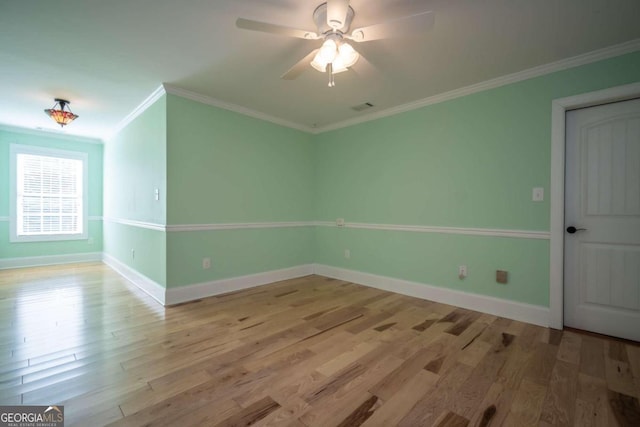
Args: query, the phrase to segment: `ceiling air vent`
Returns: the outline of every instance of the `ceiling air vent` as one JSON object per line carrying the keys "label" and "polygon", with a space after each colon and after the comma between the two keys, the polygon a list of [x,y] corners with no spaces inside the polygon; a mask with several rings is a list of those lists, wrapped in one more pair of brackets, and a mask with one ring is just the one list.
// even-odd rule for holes
{"label": "ceiling air vent", "polygon": [[367,102],[356,106],[350,107],[354,110],[360,112],[368,109],[374,107],[373,103]]}

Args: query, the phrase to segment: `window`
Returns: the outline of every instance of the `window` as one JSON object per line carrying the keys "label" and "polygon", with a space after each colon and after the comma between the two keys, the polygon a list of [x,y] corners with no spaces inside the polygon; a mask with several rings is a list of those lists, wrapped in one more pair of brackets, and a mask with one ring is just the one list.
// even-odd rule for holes
{"label": "window", "polygon": [[84,153],[56,150],[47,148],[12,144],[10,148],[11,160],[11,242],[87,239],[87,163],[88,155]]}

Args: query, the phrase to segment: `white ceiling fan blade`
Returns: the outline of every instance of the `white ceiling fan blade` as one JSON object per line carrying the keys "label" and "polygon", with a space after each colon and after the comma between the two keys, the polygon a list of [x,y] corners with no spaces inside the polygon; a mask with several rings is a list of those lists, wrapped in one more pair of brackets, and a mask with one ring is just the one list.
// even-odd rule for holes
{"label": "white ceiling fan blade", "polygon": [[312,40],[319,38],[315,32],[302,30],[263,22],[250,20],[242,18],[238,18],[236,22],[236,27],[243,29],[262,32],[279,35]]}
{"label": "white ceiling fan blade", "polygon": [[310,66],[310,63],[313,59],[319,49],[315,49],[299,61],[294,65],[286,72],[281,76],[282,79],[289,80],[293,80],[295,79]]}
{"label": "white ceiling fan blade", "polygon": [[331,28],[338,29],[342,28],[344,25],[347,17],[349,6],[349,0],[327,0],[327,23]]}
{"label": "white ceiling fan blade", "polygon": [[357,76],[361,78],[372,79],[377,79],[380,77],[380,73],[378,69],[360,53],[358,61],[352,66],[349,69],[354,72]]}
{"label": "white ceiling fan blade", "polygon": [[433,27],[435,19],[433,12],[429,11],[417,14],[399,18],[394,20],[383,23],[355,29],[348,38],[357,42],[364,42],[388,38],[405,36],[413,34],[425,32],[429,30]]}

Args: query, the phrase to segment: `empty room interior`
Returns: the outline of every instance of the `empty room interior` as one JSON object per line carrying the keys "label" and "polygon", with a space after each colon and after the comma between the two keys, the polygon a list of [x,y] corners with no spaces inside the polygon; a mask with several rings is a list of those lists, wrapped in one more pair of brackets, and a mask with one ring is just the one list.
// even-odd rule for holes
{"label": "empty room interior", "polygon": [[0,11],[0,425],[19,425],[31,412],[58,426],[581,426],[640,426],[640,3],[636,0],[382,0],[67,1],[63,2],[2,1]]}

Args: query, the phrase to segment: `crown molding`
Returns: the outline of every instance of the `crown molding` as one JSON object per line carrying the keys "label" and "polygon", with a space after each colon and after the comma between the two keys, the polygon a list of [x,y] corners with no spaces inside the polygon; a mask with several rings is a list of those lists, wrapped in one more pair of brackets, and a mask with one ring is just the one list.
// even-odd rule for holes
{"label": "crown molding", "polygon": [[0,131],[3,131],[17,133],[31,135],[42,136],[70,141],[93,144],[102,144],[103,142],[101,139],[68,134],[53,130],[27,128],[2,124],[0,124]]}
{"label": "crown molding", "polygon": [[163,84],[166,93],[204,104],[235,112],[240,114],[294,129],[309,133],[313,133],[314,129],[308,126],[289,121],[238,105],[222,101],[212,97],[187,90],[168,84]]}
{"label": "crown molding", "polygon": [[165,94],[165,88],[161,85],[153,92],[140,104],[119,122],[112,131],[105,139],[105,142],[109,140],[139,116],[158,100],[162,96]]}
{"label": "crown molding", "polygon": [[160,86],[137,107],[123,119],[117,125],[105,140],[108,140],[141,114],[158,99],[165,94],[170,94],[204,104],[235,112],[243,115],[312,134],[319,134],[391,116],[492,89],[579,66],[635,52],[640,50],[640,39],[635,39],[630,41],[539,66],[481,82],[411,102],[336,123],[318,127],[312,127],[280,118],[235,104],[229,103],[210,96],[197,93],[165,83]]}
{"label": "crown molding", "polygon": [[560,71],[634,52],[640,50],[640,39],[635,39],[630,41],[550,63],[528,69],[457,89],[394,107],[332,124],[312,129],[312,133],[318,134],[394,115],[462,97],[476,93]]}

